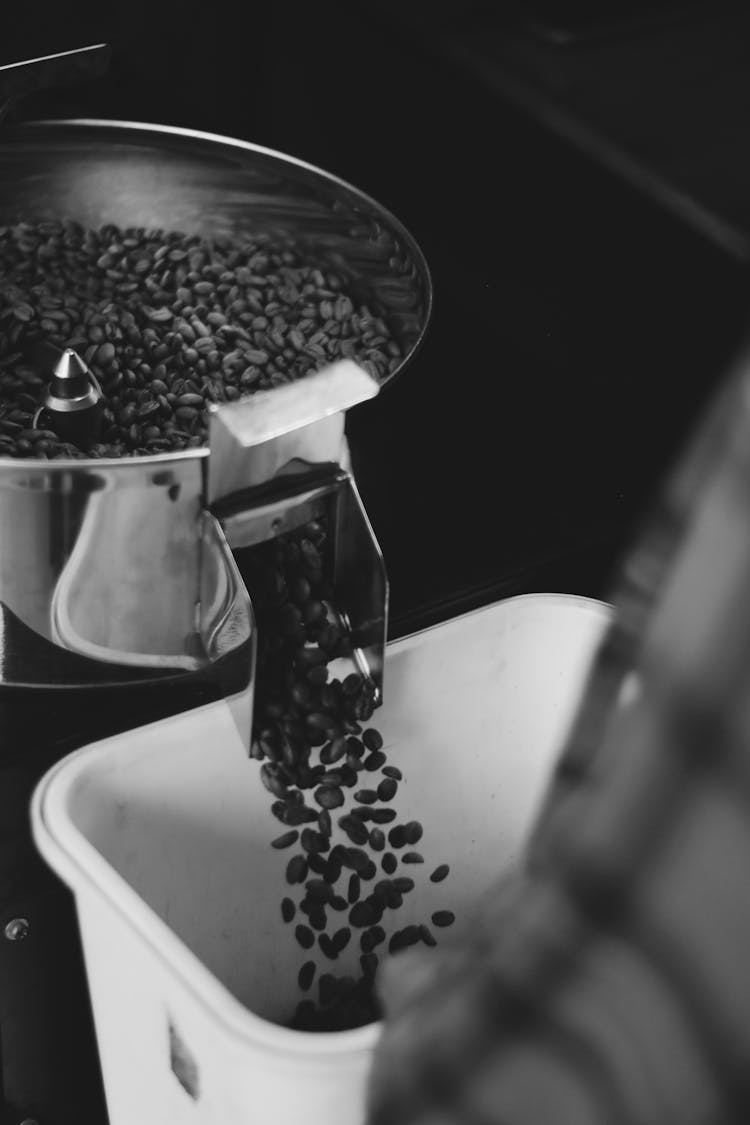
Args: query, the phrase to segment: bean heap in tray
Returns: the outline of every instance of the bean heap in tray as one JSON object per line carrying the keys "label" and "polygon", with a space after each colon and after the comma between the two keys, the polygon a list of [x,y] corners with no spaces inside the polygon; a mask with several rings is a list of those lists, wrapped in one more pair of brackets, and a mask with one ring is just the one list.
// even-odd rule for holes
{"label": "bean heap in tray", "polygon": [[[301,949],[298,983],[302,993],[309,993],[317,979],[316,993],[300,999],[291,1022],[294,1028],[312,1031],[349,1029],[378,1019],[379,1011],[373,986],[379,959],[377,950],[392,952],[420,943],[433,947],[438,942],[433,929],[450,925],[455,918],[451,910],[434,911],[430,921],[393,929],[392,916],[413,888],[425,855],[416,849],[424,834],[420,822],[400,820],[395,805],[403,773],[388,761],[381,734],[369,722],[377,705],[373,681],[357,672],[332,679],[329,662],[352,656],[351,639],[335,612],[334,591],[323,578],[327,527],[323,518],[254,549],[247,580],[258,618],[259,650],[252,755],[261,761],[261,780],[274,799],[270,809],[284,828],[270,846],[290,851],[280,912]],[[359,975],[336,975],[332,969],[340,954],[355,940],[359,945]],[[448,864],[439,864],[429,876],[434,884],[448,876]]]}
{"label": "bean heap in tray", "polygon": [[[402,352],[384,320],[348,296],[346,279],[337,271],[307,262],[291,242],[275,243],[263,234],[242,239],[206,238],[181,232],[107,225],[90,230],[71,220],[0,225],[0,456],[47,459],[141,455],[182,450],[206,444],[206,407],[213,402],[231,402],[262,389],[293,381],[340,358],[353,358],[380,381],[399,365]],[[32,425],[50,376],[32,357],[40,341],[79,352],[101,385],[106,400],[98,440],[85,450],[59,440],[53,429]]]}

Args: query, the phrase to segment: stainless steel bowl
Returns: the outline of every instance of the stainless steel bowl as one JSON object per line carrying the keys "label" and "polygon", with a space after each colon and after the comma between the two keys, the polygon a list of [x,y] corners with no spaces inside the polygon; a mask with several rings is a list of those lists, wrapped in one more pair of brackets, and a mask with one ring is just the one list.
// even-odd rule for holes
{"label": "stainless steel bowl", "polygon": [[[7,669],[9,645],[3,646],[3,619],[13,618],[53,647],[91,660],[155,671],[199,666],[211,656],[196,650],[196,605],[215,607],[197,632],[214,637],[216,621],[231,621],[231,610],[242,593],[219,530],[206,510],[211,449],[202,448],[175,453],[110,459],[60,460],[0,459],[0,682],[18,681]],[[424,336],[431,313],[432,285],[425,259],[412,237],[392,214],[354,187],[304,162],[243,141],[159,125],[110,121],[35,121],[0,134],[0,223],[71,218],[90,228],[108,224],[176,229],[206,236],[268,235],[293,241],[300,252],[322,268],[328,265],[346,278],[351,296],[385,319],[403,351],[403,362],[382,381],[389,382],[410,361]],[[24,683],[35,682],[33,671],[22,676]]]}

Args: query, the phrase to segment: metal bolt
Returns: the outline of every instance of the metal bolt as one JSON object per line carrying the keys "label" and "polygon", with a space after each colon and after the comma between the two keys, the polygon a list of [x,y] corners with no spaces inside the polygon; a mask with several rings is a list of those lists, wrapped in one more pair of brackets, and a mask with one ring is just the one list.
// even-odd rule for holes
{"label": "metal bolt", "polygon": [[[28,936],[30,925],[27,919],[23,918],[14,918],[5,925],[4,932],[5,938],[10,941],[19,941],[23,940]],[[21,1125],[29,1125],[29,1122],[34,1125],[32,1118],[27,1121],[21,1122]]]}

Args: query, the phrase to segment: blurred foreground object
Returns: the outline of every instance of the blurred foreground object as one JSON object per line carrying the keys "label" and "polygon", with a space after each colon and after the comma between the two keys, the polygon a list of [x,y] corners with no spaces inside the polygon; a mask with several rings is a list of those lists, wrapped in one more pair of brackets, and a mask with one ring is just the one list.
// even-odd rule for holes
{"label": "blurred foreground object", "polygon": [[471,948],[396,956],[382,980],[387,1019],[371,1079],[370,1125],[426,1122],[513,1125],[681,1125],[750,1121],[750,811],[750,352],[747,348],[681,463],[655,503],[614,590],[615,619],[605,637],[531,842],[522,879],[504,886],[483,910]]}

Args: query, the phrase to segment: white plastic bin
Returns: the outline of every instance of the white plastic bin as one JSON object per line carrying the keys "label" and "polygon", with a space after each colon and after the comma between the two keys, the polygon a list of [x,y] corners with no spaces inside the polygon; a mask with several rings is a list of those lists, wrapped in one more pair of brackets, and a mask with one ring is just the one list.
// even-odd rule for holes
{"label": "white plastic bin", "polygon": [[[76,896],[111,1125],[300,1125],[361,1125],[367,1070],[380,1025],[334,1033],[303,1033],[283,1026],[299,998],[297,971],[307,957],[280,916],[280,899],[300,889],[287,887],[284,872],[290,853],[268,846],[283,829],[270,812],[271,798],[259,781],[259,763],[247,757],[226,704],[212,704],[85,747],[62,760],[39,783],[32,802],[33,829],[38,848]],[[456,912],[455,936],[480,896],[516,861],[611,610],[600,602],[566,595],[529,595],[506,600],[388,645],[384,705],[372,719],[385,738],[388,759],[405,774],[395,803],[401,820],[417,818],[425,828],[419,847],[427,862],[408,869],[418,886],[391,915],[393,931],[444,906]],[[359,942],[352,940],[333,971],[358,971]],[[449,862],[452,871],[444,883],[432,884],[428,875],[439,862]]]}

